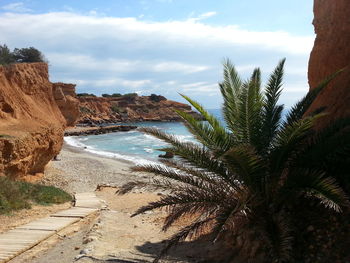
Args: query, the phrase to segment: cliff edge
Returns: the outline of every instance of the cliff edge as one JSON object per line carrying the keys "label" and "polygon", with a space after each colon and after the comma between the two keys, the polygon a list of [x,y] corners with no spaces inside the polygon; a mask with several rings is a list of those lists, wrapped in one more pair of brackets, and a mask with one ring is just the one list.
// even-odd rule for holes
{"label": "cliff edge", "polygon": [[139,96],[135,94],[129,94],[117,97],[95,97],[91,96],[79,97],[80,105],[80,114],[79,123],[84,124],[95,124],[108,123],[127,122],[150,121],[180,121],[181,119],[174,110],[175,109],[183,111],[193,115],[195,117],[200,118],[200,115],[192,110],[190,106],[186,104],[169,100],[164,97],[159,95],[143,96]]}
{"label": "cliff edge", "polygon": [[328,76],[343,68],[347,69],[339,75],[331,82],[329,86],[322,91],[312,105],[311,111],[323,106],[327,107],[326,112],[331,113],[322,120],[322,125],[326,124],[332,119],[350,116],[350,71],[349,67],[350,61],[350,21],[349,16],[350,4],[350,0],[314,0],[314,19],[313,23],[315,29],[316,37],[313,49],[310,56],[308,74],[310,89],[314,88],[323,80]]}
{"label": "cliff edge", "polygon": [[49,80],[48,67],[47,63],[23,63],[6,66],[0,66],[0,175],[4,175],[17,178],[29,175],[34,175],[43,172],[45,166],[54,156],[58,154],[62,146],[64,129],[67,123],[60,110],[56,102],[54,94],[53,85]]}

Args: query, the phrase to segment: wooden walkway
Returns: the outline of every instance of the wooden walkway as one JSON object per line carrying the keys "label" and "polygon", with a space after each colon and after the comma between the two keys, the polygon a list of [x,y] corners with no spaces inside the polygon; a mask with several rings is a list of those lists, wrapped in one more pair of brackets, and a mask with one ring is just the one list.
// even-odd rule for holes
{"label": "wooden walkway", "polygon": [[101,207],[101,203],[94,193],[80,193],[75,195],[75,207],[53,214],[45,218],[39,219],[11,230],[4,233],[0,234],[0,263],[4,263],[33,247],[39,243],[53,235],[64,228],[99,210]]}

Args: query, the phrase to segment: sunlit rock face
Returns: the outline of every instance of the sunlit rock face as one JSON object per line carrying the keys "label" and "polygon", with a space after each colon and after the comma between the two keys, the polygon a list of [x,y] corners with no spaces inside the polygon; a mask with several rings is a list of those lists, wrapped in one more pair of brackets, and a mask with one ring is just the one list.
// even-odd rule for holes
{"label": "sunlit rock face", "polygon": [[314,19],[313,23],[315,29],[316,37],[313,49],[310,56],[308,76],[311,89],[315,88],[320,82],[330,75],[342,68],[347,69],[342,73],[325,89],[320,94],[312,106],[311,111],[323,106],[327,107],[327,112],[330,114],[322,120],[321,126],[323,126],[333,119],[350,116],[350,71],[349,67],[350,61],[350,0],[314,0]]}
{"label": "sunlit rock face", "polygon": [[53,91],[55,100],[62,114],[66,120],[67,127],[68,126],[74,126],[80,115],[79,108],[79,101],[76,97],[75,88],[76,84],[69,84],[58,82],[60,83],[53,83]]}
{"label": "sunlit rock face", "polygon": [[47,63],[24,63],[7,66],[0,66],[0,176],[3,175],[15,178],[19,178],[30,175],[40,175],[44,170],[45,166],[54,156],[58,154],[62,146],[64,128],[66,125],[66,121],[56,103],[53,92],[53,86],[49,79]]}

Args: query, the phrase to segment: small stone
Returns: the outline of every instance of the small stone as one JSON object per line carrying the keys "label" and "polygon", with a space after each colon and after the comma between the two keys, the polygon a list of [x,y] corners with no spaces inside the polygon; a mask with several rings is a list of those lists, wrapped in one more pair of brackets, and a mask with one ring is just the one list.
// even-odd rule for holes
{"label": "small stone", "polygon": [[85,255],[89,253],[91,251],[88,249],[84,249],[80,251],[81,256],[82,255]]}
{"label": "small stone", "polygon": [[79,250],[81,248],[79,247],[75,247],[74,250]]}

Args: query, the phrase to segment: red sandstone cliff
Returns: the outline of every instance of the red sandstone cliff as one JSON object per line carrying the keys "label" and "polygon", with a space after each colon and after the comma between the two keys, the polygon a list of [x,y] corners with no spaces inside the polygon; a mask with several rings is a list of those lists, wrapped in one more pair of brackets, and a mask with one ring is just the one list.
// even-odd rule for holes
{"label": "red sandstone cliff", "polygon": [[81,123],[85,123],[89,124],[94,123],[101,123],[149,121],[178,121],[182,119],[173,111],[176,109],[192,114],[197,117],[200,116],[192,111],[189,105],[169,100],[162,96],[151,95],[153,96],[132,96],[110,97],[106,98],[102,97],[80,97],[80,111],[81,113],[79,121]]}
{"label": "red sandstone cliff", "polygon": [[43,172],[45,166],[53,157],[59,153],[62,145],[64,128],[66,125],[66,121],[56,103],[53,91],[53,85],[49,82],[48,69],[48,65],[44,63],[37,63],[25,64],[27,63],[7,66],[0,66],[0,175],[5,175],[13,177],[21,177],[27,175],[32,175]]}
{"label": "red sandstone cliff", "polygon": [[345,71],[338,76],[328,87],[321,92],[312,106],[312,110],[326,105],[327,110],[330,114],[325,118],[325,123],[332,119],[341,117],[350,116],[350,71],[349,67],[350,61],[350,0],[314,0],[314,20],[313,22],[317,36],[315,42],[309,61],[309,70],[308,74],[310,87],[313,88],[328,76],[342,68],[348,67]]}
{"label": "red sandstone cliff", "polygon": [[68,126],[74,126],[79,117],[80,112],[79,111],[79,101],[76,97],[75,90],[75,84],[57,83],[53,83],[53,91],[55,100],[62,114],[66,120],[67,127]]}

